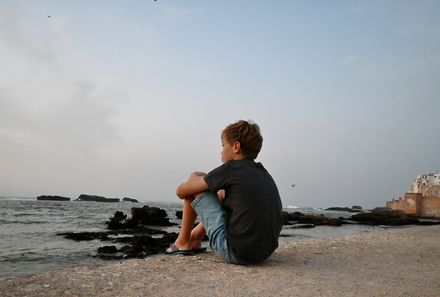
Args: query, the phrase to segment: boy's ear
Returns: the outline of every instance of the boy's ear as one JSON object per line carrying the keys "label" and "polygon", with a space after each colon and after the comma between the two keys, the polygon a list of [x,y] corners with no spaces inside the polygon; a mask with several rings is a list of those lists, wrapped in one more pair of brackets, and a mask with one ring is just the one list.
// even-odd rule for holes
{"label": "boy's ear", "polygon": [[234,153],[236,153],[236,154],[240,152],[241,146],[239,142],[237,141],[235,141],[232,147]]}

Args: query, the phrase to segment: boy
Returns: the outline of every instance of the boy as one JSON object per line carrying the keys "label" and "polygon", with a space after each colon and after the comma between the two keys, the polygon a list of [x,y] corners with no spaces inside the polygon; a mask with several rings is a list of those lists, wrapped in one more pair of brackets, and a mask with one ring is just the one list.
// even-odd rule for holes
{"label": "boy", "polygon": [[[165,254],[193,254],[201,249],[201,240],[207,232],[211,248],[216,254],[227,263],[240,264],[242,265],[261,262],[268,258],[278,246],[278,238],[282,226],[281,213],[282,205],[277,187],[271,176],[261,164],[254,162],[262,146],[262,138],[259,127],[256,123],[245,121],[239,121],[227,126],[223,131],[221,137],[223,148],[221,154],[223,164],[207,174],[200,172],[193,172],[186,182],[182,183],[177,189],[176,194],[184,201],[182,223],[178,238],[165,252]],[[193,229],[193,224],[198,214],[202,222]]]}

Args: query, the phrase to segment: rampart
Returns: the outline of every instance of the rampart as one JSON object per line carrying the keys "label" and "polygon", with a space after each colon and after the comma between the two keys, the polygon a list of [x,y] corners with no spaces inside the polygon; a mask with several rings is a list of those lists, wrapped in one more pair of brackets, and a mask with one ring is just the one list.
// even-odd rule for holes
{"label": "rampart", "polygon": [[440,196],[433,196],[432,194],[436,194],[438,189],[432,189],[436,191],[432,191],[423,193],[407,193],[402,197],[398,199],[394,199],[386,202],[386,207],[394,210],[398,210],[402,211],[407,214],[411,214],[416,215],[422,217],[433,217],[440,218]]}
{"label": "rampart", "polygon": [[407,214],[417,214],[417,207],[418,203],[420,205],[421,198],[423,198],[422,194],[416,193],[407,193],[403,196],[405,197],[400,197],[399,199],[395,199],[386,202],[386,207],[395,210],[399,210]]}

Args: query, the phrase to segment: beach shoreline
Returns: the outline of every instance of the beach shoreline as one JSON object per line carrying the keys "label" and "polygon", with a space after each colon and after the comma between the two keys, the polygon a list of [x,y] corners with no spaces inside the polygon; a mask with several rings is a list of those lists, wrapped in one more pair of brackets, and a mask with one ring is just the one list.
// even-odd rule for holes
{"label": "beach shoreline", "polygon": [[145,259],[127,260],[119,263],[96,267],[79,266],[54,270],[39,274],[11,278],[0,282],[0,296],[162,296],[178,294],[182,296],[269,296],[438,296],[440,289],[440,226],[428,226],[381,230],[334,239],[316,240],[304,240],[288,243],[283,242],[271,258],[261,265],[240,266],[223,263],[211,252],[193,256],[162,256]]}

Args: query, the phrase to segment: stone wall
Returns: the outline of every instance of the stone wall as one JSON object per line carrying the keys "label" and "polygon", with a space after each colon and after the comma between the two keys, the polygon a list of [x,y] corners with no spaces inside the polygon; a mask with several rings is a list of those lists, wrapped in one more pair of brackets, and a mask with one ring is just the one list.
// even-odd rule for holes
{"label": "stone wall", "polygon": [[434,217],[440,217],[440,197],[434,197],[430,196],[432,197],[422,197],[422,202],[420,206],[420,209],[418,209],[418,212],[420,216]]}
{"label": "stone wall", "polygon": [[423,217],[436,217],[440,218],[440,197],[436,196],[427,195],[423,195],[419,193],[406,193],[403,197],[386,202],[386,207],[394,210],[398,210],[402,211],[407,214],[412,214]]}
{"label": "stone wall", "polygon": [[422,197],[422,194],[416,193],[406,193],[405,196],[398,199],[394,199],[391,201],[387,201],[386,203],[386,207],[395,210],[400,210],[407,214],[417,214],[417,204],[419,204]]}

